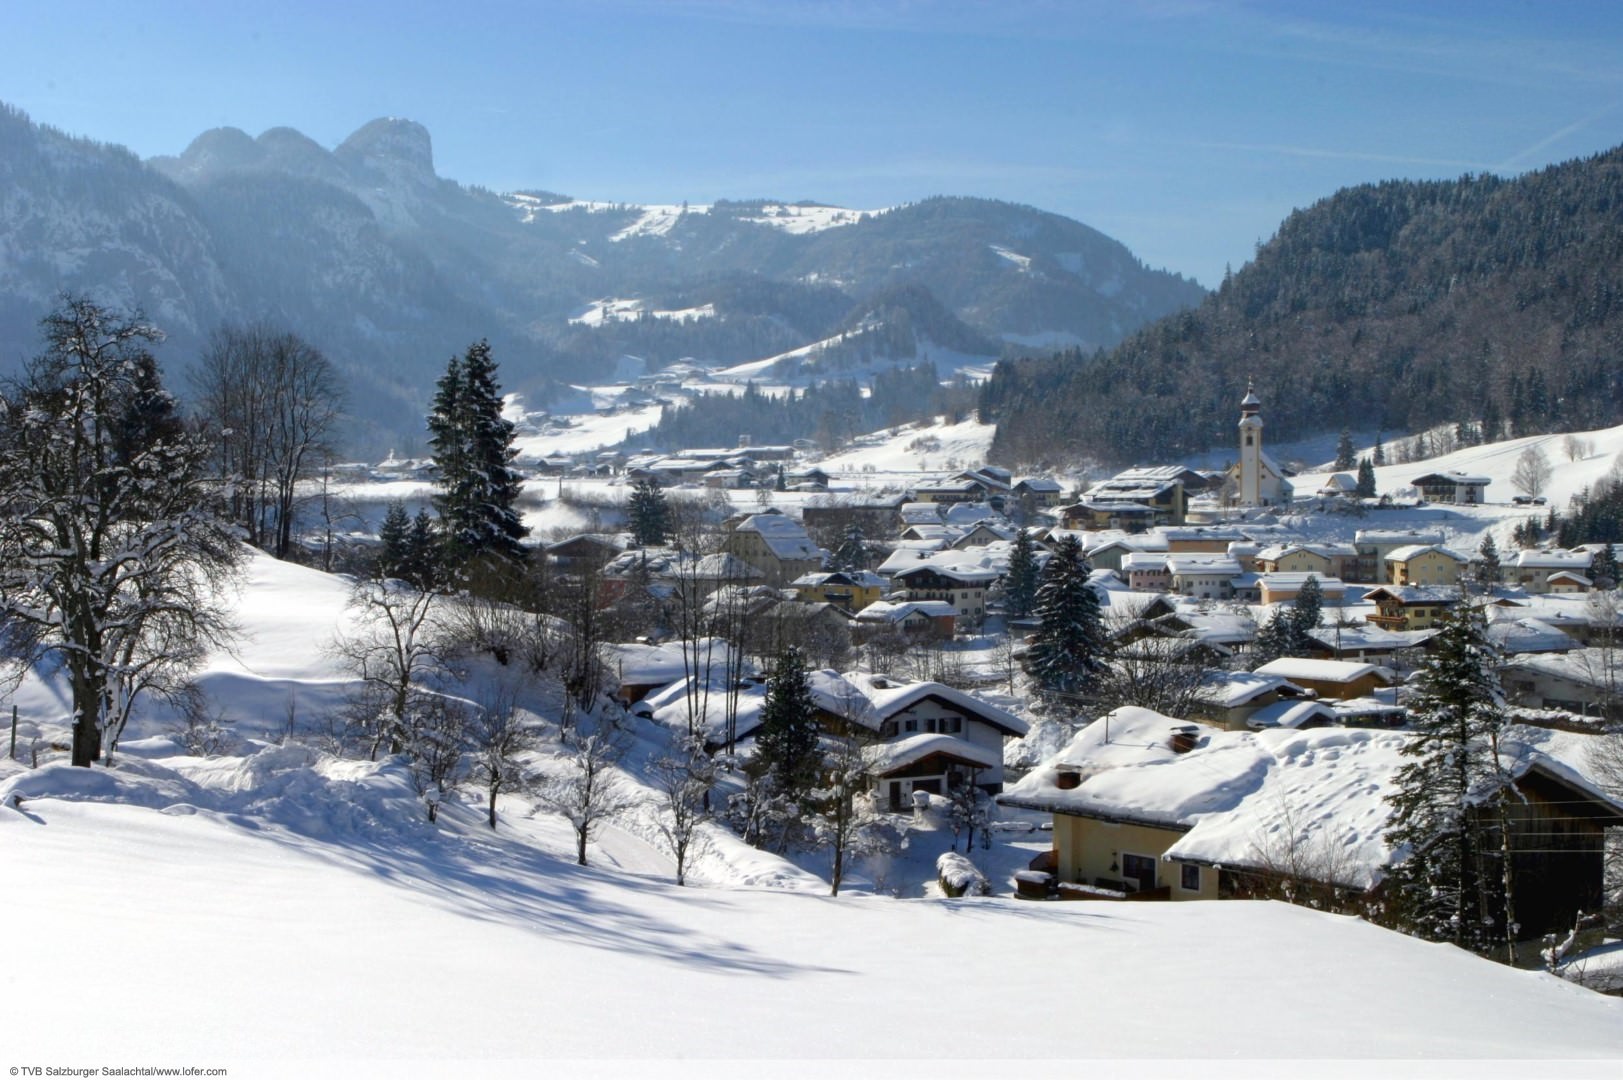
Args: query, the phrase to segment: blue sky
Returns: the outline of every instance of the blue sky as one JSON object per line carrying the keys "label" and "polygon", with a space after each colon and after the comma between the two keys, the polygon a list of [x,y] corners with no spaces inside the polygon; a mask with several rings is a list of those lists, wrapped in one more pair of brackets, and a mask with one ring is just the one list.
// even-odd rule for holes
{"label": "blue sky", "polygon": [[1122,240],[1147,262],[1215,284],[1227,263],[1239,267],[1290,211],[1360,181],[1519,172],[1623,143],[1623,5],[1610,2],[1208,3],[1197,0],[797,2],[793,0],[507,0],[236,3],[0,0],[0,97],[42,123],[151,154],[176,153],[206,128],[293,126],[330,148],[375,116],[409,116],[431,130],[440,175],[501,190],[537,186],[585,198],[651,202],[766,196],[872,208],[944,193],[998,197],[1068,214]]}

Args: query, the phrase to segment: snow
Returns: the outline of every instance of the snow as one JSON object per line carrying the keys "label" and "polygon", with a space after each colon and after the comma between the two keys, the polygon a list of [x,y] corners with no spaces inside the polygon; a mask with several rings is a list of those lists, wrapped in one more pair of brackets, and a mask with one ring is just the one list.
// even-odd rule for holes
{"label": "snow", "polygon": [[713,303],[688,308],[664,310],[647,308],[645,301],[638,299],[606,298],[595,301],[569,320],[571,324],[598,327],[610,322],[635,321],[645,316],[676,322],[683,322],[714,317],[716,313]]}
{"label": "snow", "polygon": [[[1520,493],[1511,480],[1518,459],[1529,446],[1541,449],[1553,469],[1544,493],[1550,505],[1563,508],[1570,499],[1608,475],[1623,448],[1623,424],[1612,428],[1574,433],[1579,440],[1589,443],[1589,452],[1578,460],[1569,462],[1565,447],[1568,434],[1531,436],[1473,447],[1410,464],[1378,466],[1374,469],[1378,491],[1384,494],[1410,491],[1413,480],[1429,473],[1457,471],[1489,479],[1485,497],[1490,505],[1479,507],[1446,507],[1463,517],[1500,517],[1506,514],[1513,496]],[[1307,472],[1291,478],[1297,492],[1302,493],[1318,490],[1333,470]],[[1513,521],[1544,510],[1540,507],[1516,507]],[[1358,449],[1360,459],[1371,452],[1372,447]]]}
{"label": "snow", "polygon": [[[1285,727],[1253,732],[1223,731],[1195,725],[1140,708],[1123,707],[1089,724],[1047,763],[1013,785],[1002,798],[1019,807],[1188,830],[1166,850],[1165,857],[1234,868],[1267,868],[1292,851],[1322,859],[1322,873],[1338,883],[1363,890],[1376,884],[1392,855],[1385,838],[1395,775],[1414,736],[1407,732],[1333,727],[1298,731]],[[1584,778],[1591,739],[1573,733],[1513,725],[1501,736],[1500,753],[1510,777],[1534,770],[1556,776],[1606,805],[1623,808]],[[1173,748],[1175,734],[1193,733],[1196,745],[1182,753]],[[1077,782],[1060,786],[1067,774]]]}
{"label": "snow", "polygon": [[[665,236],[684,214],[710,214],[713,208],[708,205],[686,204],[627,204],[587,200],[576,200],[544,205],[538,198],[521,194],[509,194],[503,197],[518,211],[525,222],[533,221],[537,214],[544,212],[584,211],[594,213],[617,211],[636,211],[638,216],[633,223],[609,238],[616,242],[639,236]],[[774,228],[793,235],[805,235],[854,224],[887,212],[889,208],[860,210],[820,205],[764,204],[740,215],[736,219]]]}
{"label": "snow", "polygon": [[[259,739],[280,724],[285,690],[305,702],[342,684],[322,645],[349,619],[344,581],[254,555],[234,611],[245,632],[234,654],[212,656],[204,677],[213,704],[231,704],[232,753],[205,759],[183,754],[156,708],[136,718],[114,769],[29,768],[0,758],[0,861],[8,885],[1,980],[12,1003],[5,1041],[14,1061],[65,1064],[148,1062],[230,1067],[233,1075],[427,1075],[430,1064],[478,1059],[659,1059],[662,1075],[679,1059],[724,1059],[703,1072],[783,1075],[803,1058],[962,1059],[965,1034],[952,1002],[973,1001],[972,1054],[1003,1064],[1041,1058],[1261,1058],[1275,1075],[1289,1058],[1427,1058],[1426,1076],[1444,1059],[1623,1057],[1623,1004],[1542,974],[1518,972],[1349,919],[1273,903],[1037,904],[1008,899],[1008,877],[1036,852],[1001,839],[972,857],[1003,896],[965,902],[858,894],[829,898],[819,876],[715,829],[691,888],[676,888],[647,806],[596,835],[589,869],[574,866],[568,824],[519,795],[499,800],[500,830],[486,829],[475,797],[453,794],[430,826],[400,761],[336,759],[309,747]],[[1219,770],[1243,787],[1267,758],[1280,778],[1358,760],[1360,742],[1392,735],[1303,732],[1235,747]],[[59,675],[41,670],[19,688],[18,703],[48,739],[62,735]],[[1173,755],[1149,746],[1159,720],[1121,711],[1101,752],[1144,763]],[[1271,1000],[1336,1004],[1293,1011],[1188,1007],[1232,998],[1235,986],[1265,988]],[[945,840],[925,830],[894,872],[930,877]],[[650,799],[635,773],[658,746],[640,726],[625,781]],[[1539,733],[1539,751],[1560,760],[1563,733]],[[1162,772],[1217,755],[1196,749]]]}
{"label": "snow", "polygon": [[[1444,946],[1424,945],[1355,921],[1271,903],[1106,906],[981,899],[974,902],[834,899],[768,890],[682,889],[604,869],[580,869],[519,839],[468,832],[385,846],[342,831],[325,838],[209,813],[39,798],[0,815],[7,869],[31,887],[7,897],[14,927],[95,927],[95,1023],[69,1008],[38,1008],[6,1039],[15,1059],[72,1062],[152,1060],[267,1067],[247,1075],[285,1075],[300,1061],[369,1063],[368,1075],[395,1058],[412,1072],[437,1059],[958,1058],[962,1042],[942,996],[952,986],[975,992],[974,1055],[994,1059],[1125,1057],[1403,1058],[1623,1056],[1623,1005],[1544,975],[1510,971]],[[7,947],[7,982],[40,1003],[83,1000],[85,971],[64,933],[14,933]],[[1169,1018],[1167,1004],[1224,1000],[1236,986],[1265,987],[1276,1000],[1336,1003],[1333,1010],[1298,1010],[1284,1023],[1273,1009],[1181,1009]],[[1155,970],[1154,987],[1087,973]],[[118,918],[107,919],[114,881]]]}

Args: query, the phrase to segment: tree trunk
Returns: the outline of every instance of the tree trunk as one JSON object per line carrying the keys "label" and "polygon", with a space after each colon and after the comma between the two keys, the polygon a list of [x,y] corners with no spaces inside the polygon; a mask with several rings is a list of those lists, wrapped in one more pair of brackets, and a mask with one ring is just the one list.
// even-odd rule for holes
{"label": "tree trunk", "polygon": [[492,784],[489,789],[488,810],[488,824],[491,829],[497,829],[496,802],[498,791],[498,785]]}
{"label": "tree trunk", "polygon": [[577,825],[577,863],[581,866],[587,866],[587,850],[588,828]]}
{"label": "tree trunk", "polygon": [[78,767],[89,767],[101,758],[101,734],[99,720],[102,691],[96,680],[89,673],[80,672],[72,676],[72,696],[74,708],[74,721],[72,731],[72,750],[71,765]]}

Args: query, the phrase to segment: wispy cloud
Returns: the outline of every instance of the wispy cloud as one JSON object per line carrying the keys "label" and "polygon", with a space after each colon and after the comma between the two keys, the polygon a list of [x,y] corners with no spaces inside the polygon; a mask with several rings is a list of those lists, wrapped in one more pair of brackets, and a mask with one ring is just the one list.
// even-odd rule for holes
{"label": "wispy cloud", "polygon": [[1438,158],[1374,151],[1365,151],[1297,145],[1200,140],[1184,140],[1169,144],[1192,148],[1271,154],[1294,157],[1375,162],[1379,163],[1489,171],[1490,166],[1481,162],[1460,159]]}
{"label": "wispy cloud", "polygon": [[1565,126],[1546,136],[1519,152],[1512,155],[1495,167],[1495,171],[1504,172],[1515,172],[1540,155],[1548,148],[1597,122],[1618,109],[1618,102],[1612,102],[1604,107]]}

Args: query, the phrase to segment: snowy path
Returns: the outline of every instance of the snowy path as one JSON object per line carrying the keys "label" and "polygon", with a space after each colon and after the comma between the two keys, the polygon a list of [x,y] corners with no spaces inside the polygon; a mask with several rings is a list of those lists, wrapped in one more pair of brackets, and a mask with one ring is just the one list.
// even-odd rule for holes
{"label": "snowy path", "polygon": [[675,872],[674,860],[648,842],[613,824],[604,824],[595,828],[592,843],[592,852],[600,857],[602,864],[625,873],[667,880],[673,879]]}

